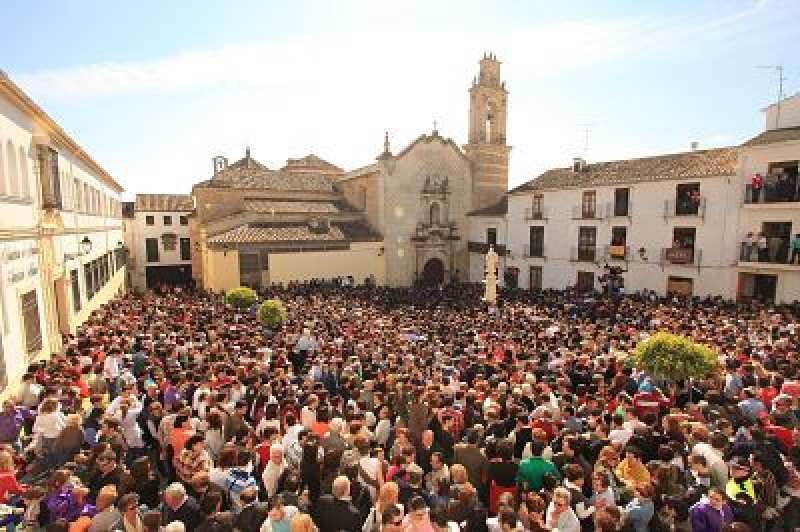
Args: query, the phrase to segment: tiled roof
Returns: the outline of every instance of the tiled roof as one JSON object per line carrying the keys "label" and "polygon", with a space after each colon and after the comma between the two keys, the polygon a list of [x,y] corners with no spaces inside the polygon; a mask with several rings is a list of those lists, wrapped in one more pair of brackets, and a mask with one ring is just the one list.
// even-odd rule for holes
{"label": "tiled roof", "polygon": [[744,143],[743,146],[754,146],[770,144],[795,140],[800,140],[800,126],[795,127],[784,128],[765,131],[749,140]]}
{"label": "tiled roof", "polygon": [[263,243],[276,242],[304,242],[327,241],[345,241],[346,237],[339,227],[331,225],[327,232],[314,231],[307,225],[293,225],[277,224],[273,226],[260,226],[256,227],[242,226],[209,238],[209,244]]}
{"label": "tiled roof", "polygon": [[245,201],[245,210],[250,212],[282,214],[291,213],[337,213],[338,209],[332,202],[287,201],[249,199]]}
{"label": "tiled roof", "polygon": [[[207,187],[240,188],[286,191],[321,192],[332,192],[336,174],[341,174],[342,170],[313,155],[301,159],[291,160],[286,168],[278,171],[271,170],[248,155],[240,160],[221,169],[209,180],[200,183],[196,186]],[[294,168],[301,171],[294,173]]]}
{"label": "tiled roof", "polygon": [[538,190],[576,188],[645,182],[735,175],[737,171],[739,152],[737,148],[721,148],[616,161],[602,162],[588,164],[585,171],[576,172],[571,168],[560,168],[548,170],[538,177],[511,190],[510,193],[515,193]]}
{"label": "tiled roof", "polygon": [[325,173],[343,173],[342,169],[323,159],[313,154],[309,154],[308,156],[296,159],[288,159],[286,165],[281,169],[293,173],[296,171],[300,172],[319,171]]}
{"label": "tiled roof", "polygon": [[138,211],[190,211],[194,209],[194,205],[193,198],[189,195],[161,194],[136,194],[134,210]]}
{"label": "tiled roof", "polygon": [[508,203],[507,196],[505,196],[499,201],[486,207],[469,212],[466,216],[480,216],[495,217],[507,215],[507,209]]}

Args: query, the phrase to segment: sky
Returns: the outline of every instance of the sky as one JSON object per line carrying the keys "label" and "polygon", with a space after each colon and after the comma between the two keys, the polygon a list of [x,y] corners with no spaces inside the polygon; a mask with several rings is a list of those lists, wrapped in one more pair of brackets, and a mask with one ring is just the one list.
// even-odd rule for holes
{"label": "sky", "polygon": [[131,193],[190,193],[192,184],[210,178],[215,154],[238,160],[250,145],[253,157],[271,168],[280,168],[287,160],[313,153],[347,170],[370,164],[382,150],[384,132],[388,132],[394,153],[434,127],[463,146],[467,138],[468,90],[484,52],[491,51],[502,61],[501,74],[509,91],[507,140],[511,147],[510,187],[527,181],[548,168],[569,165],[574,156],[585,156],[591,162],[684,151],[695,141],[704,149],[741,143],[764,128],[761,108],[778,98],[778,73],[761,66],[784,65],[785,95],[800,90],[800,0],[671,0],[667,2],[608,0],[533,1],[445,0],[300,0],[289,2],[261,0],[141,0],[135,3],[98,0],[11,2],[4,6],[0,48],[0,67]]}

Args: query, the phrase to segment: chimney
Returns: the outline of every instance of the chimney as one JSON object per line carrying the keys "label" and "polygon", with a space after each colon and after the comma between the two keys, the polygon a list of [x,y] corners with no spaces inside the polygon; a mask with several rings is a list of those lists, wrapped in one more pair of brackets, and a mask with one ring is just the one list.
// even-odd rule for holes
{"label": "chimney", "polygon": [[691,151],[697,151],[699,148],[699,142],[695,141],[692,141],[690,145]]}
{"label": "chimney", "polygon": [[587,164],[585,159],[581,157],[574,157],[573,160],[573,172],[583,172],[587,170]]}

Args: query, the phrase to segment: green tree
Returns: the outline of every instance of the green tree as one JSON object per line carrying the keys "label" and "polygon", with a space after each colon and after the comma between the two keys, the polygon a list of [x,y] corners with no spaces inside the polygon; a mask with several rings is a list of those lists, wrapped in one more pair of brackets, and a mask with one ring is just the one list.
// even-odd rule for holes
{"label": "green tree", "polygon": [[263,302],[260,307],[258,313],[258,317],[261,323],[272,329],[278,329],[288,317],[288,311],[281,301],[275,299],[271,299]]}
{"label": "green tree", "polygon": [[241,286],[231,290],[226,293],[225,300],[229,305],[242,309],[250,308],[257,300],[257,295],[255,291],[248,287]]}
{"label": "green tree", "polygon": [[701,378],[713,373],[719,364],[717,354],[708,346],[696,343],[685,337],[662,332],[659,332],[637,345],[632,358],[636,367],[655,377],[673,381]]}

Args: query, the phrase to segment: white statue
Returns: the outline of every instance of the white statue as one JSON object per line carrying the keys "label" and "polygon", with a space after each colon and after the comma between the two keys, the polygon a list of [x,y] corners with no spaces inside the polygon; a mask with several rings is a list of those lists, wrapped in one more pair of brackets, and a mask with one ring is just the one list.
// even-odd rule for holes
{"label": "white statue", "polygon": [[493,246],[490,246],[489,250],[486,255],[485,262],[485,274],[484,283],[485,285],[484,300],[491,305],[495,305],[497,298],[497,286],[498,282],[497,275],[497,269],[499,256],[494,250]]}

